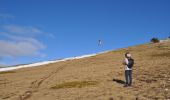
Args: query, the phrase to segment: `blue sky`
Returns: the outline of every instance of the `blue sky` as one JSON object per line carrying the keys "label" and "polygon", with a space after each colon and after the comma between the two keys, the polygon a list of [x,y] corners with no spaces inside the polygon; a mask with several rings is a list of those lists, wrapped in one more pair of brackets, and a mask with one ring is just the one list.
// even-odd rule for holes
{"label": "blue sky", "polygon": [[[170,1],[168,0],[1,0],[0,3],[0,65],[10,65],[30,63],[41,61],[51,60],[94,53],[103,51],[116,49],[135,45],[144,43],[149,42],[152,37],[156,37],[161,39],[166,38],[170,36]],[[102,40],[102,45],[98,46],[98,40]]]}

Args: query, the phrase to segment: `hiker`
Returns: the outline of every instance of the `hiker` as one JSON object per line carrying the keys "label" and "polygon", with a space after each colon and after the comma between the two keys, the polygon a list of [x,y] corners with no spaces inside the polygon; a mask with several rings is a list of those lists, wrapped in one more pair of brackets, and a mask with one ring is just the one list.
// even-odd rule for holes
{"label": "hiker", "polygon": [[125,54],[125,60],[124,58],[123,63],[125,66],[125,83],[124,87],[131,86],[132,82],[132,69],[134,62],[134,60],[132,58],[130,53],[128,52],[126,53]]}

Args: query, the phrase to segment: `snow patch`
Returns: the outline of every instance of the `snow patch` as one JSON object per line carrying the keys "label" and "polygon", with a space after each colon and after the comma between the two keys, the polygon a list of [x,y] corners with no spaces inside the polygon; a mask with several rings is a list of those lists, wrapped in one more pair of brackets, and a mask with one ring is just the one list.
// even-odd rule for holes
{"label": "snow patch", "polygon": [[168,39],[162,40],[159,41],[161,42],[166,42],[170,41],[169,37]]}
{"label": "snow patch", "polygon": [[85,55],[73,57],[71,57],[59,60],[49,61],[40,62],[32,64],[24,65],[15,66],[11,67],[0,68],[0,73],[2,71],[6,71],[18,69],[22,68],[33,67],[44,65],[50,64],[63,61],[71,60],[75,59],[79,59],[88,57],[95,56],[95,55],[108,52],[109,51],[104,51],[106,52],[102,52],[94,54]]}

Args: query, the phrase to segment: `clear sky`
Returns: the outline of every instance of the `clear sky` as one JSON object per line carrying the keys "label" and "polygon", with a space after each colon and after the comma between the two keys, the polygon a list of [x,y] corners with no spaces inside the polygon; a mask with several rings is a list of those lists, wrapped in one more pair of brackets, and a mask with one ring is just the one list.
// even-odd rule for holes
{"label": "clear sky", "polygon": [[[144,43],[149,42],[152,37],[156,37],[160,39],[166,38],[170,36],[170,0],[0,0],[0,65],[10,65],[30,63],[63,58],[88,54],[109,50],[112,50]],[[98,42],[100,39],[102,43],[99,47]]]}

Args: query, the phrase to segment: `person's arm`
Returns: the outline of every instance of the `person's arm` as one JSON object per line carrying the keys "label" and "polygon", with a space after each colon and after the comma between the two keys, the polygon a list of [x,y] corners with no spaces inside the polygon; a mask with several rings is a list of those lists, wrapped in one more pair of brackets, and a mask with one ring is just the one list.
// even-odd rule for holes
{"label": "person's arm", "polygon": [[128,65],[128,60],[129,59],[125,58],[125,65]]}

